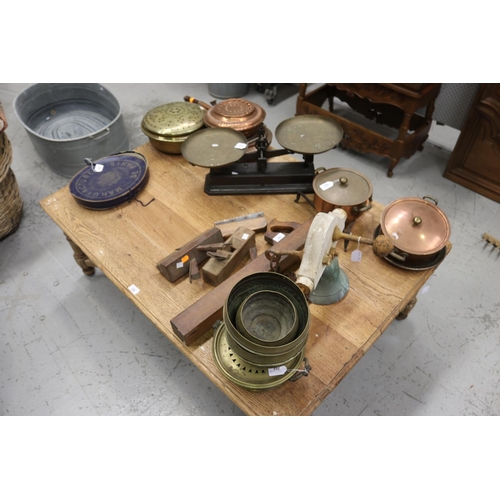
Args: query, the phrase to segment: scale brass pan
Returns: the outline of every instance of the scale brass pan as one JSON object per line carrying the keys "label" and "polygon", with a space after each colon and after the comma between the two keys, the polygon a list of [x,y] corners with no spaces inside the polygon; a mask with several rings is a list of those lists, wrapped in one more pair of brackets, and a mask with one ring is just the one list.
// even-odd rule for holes
{"label": "scale brass pan", "polygon": [[182,155],[190,164],[202,167],[214,168],[226,166],[239,161],[244,155],[248,149],[247,138],[240,132],[227,128],[207,128],[196,132],[189,136],[182,145],[181,150]]}
{"label": "scale brass pan", "polygon": [[275,132],[276,139],[282,147],[296,153],[305,154],[319,154],[335,148],[339,144],[343,137],[344,133],[340,125],[332,119],[318,115],[301,115],[290,118],[284,121],[279,124]]}

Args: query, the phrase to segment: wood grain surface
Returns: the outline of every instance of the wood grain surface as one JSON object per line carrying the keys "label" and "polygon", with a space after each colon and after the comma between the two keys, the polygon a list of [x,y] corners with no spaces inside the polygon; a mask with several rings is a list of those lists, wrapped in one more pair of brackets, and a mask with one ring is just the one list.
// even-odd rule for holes
{"label": "wood grain surface", "polygon": [[[271,390],[252,392],[232,383],[216,366],[212,352],[212,331],[208,329],[190,345],[186,345],[173,331],[171,321],[215,288],[202,280],[190,281],[187,275],[172,283],[160,274],[157,265],[162,259],[213,226],[214,222],[263,210],[267,220],[276,219],[304,223],[315,215],[314,209],[306,202],[295,203],[295,195],[265,195],[207,196],[203,189],[206,169],[189,165],[180,155],[169,155],[159,152],[148,143],[136,149],[148,158],[150,177],[147,187],[136,197],[145,204],[154,199],[147,207],[133,200],[119,207],[103,211],[93,211],[76,204],[67,186],[40,201],[41,206],[62,230],[90,259],[156,326],[180,350],[221,390],[248,415],[307,415],[312,413],[326,396],[330,393],[418,292],[435,270],[411,271],[401,269],[374,255],[369,247],[362,247],[362,262],[351,262],[350,254],[358,245],[352,242],[345,253],[342,242],[338,246],[340,265],[349,278],[350,290],[342,302],[330,306],[310,305],[311,327],[305,353],[312,368],[308,376],[287,382]],[[379,223],[383,206],[373,201],[373,206],[354,223],[353,234],[371,238]],[[256,235],[258,256],[272,246],[265,241],[263,232]],[[140,290],[135,294],[128,289],[132,284]],[[250,262],[249,257],[242,266]]]}

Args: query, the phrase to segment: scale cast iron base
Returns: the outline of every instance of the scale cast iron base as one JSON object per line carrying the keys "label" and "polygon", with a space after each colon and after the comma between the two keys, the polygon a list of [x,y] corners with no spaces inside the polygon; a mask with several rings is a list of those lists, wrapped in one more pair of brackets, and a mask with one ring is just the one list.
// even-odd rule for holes
{"label": "scale cast iron base", "polygon": [[313,193],[314,165],[302,162],[268,162],[264,170],[259,170],[256,163],[240,163],[212,170],[206,175],[204,190],[206,194],[211,195],[254,194],[295,194],[299,191],[307,193]]}

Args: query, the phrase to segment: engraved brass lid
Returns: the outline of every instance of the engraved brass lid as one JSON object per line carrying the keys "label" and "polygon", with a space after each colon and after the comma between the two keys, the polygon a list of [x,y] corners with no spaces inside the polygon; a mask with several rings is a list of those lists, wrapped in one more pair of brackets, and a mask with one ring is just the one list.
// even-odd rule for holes
{"label": "engraved brass lid", "polygon": [[154,108],[147,113],[144,117],[141,124],[141,128],[145,134],[158,140],[158,137],[184,136],[198,130],[204,126],[204,120],[205,110],[201,108],[197,104],[185,102],[171,102]]}
{"label": "engraved brass lid", "polygon": [[210,127],[228,127],[244,133],[257,127],[264,121],[266,114],[262,107],[255,103],[243,99],[235,98],[233,99],[228,99],[217,104],[207,110],[204,120],[205,124]]}
{"label": "engraved brass lid", "polygon": [[321,172],[319,168],[313,182],[313,188],[315,193],[323,200],[337,206],[356,206],[366,202],[373,196],[373,187],[369,179],[359,173],[349,169],[339,168],[331,168]]}
{"label": "engraved brass lid", "polygon": [[[442,249],[449,240],[451,231],[449,220],[442,210],[437,207],[437,201],[430,197],[416,198],[409,197],[396,200],[389,204],[383,211],[381,217],[381,228],[384,234],[390,238],[398,249],[412,255],[431,255]],[[431,199],[434,203],[426,200]]]}

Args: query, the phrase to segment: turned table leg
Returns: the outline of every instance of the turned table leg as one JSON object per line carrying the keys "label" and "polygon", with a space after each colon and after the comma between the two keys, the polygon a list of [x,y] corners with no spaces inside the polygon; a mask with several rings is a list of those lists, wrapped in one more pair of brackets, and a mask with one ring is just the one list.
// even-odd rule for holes
{"label": "turned table leg", "polygon": [[74,258],[76,262],[82,269],[84,274],[90,276],[95,273],[95,266],[93,263],[79,247],[65,234],[66,238],[73,250],[74,254]]}
{"label": "turned table leg", "polygon": [[399,314],[395,319],[402,320],[406,319],[408,315],[417,303],[417,298],[415,297],[411,300],[410,300],[403,310],[401,310]]}

